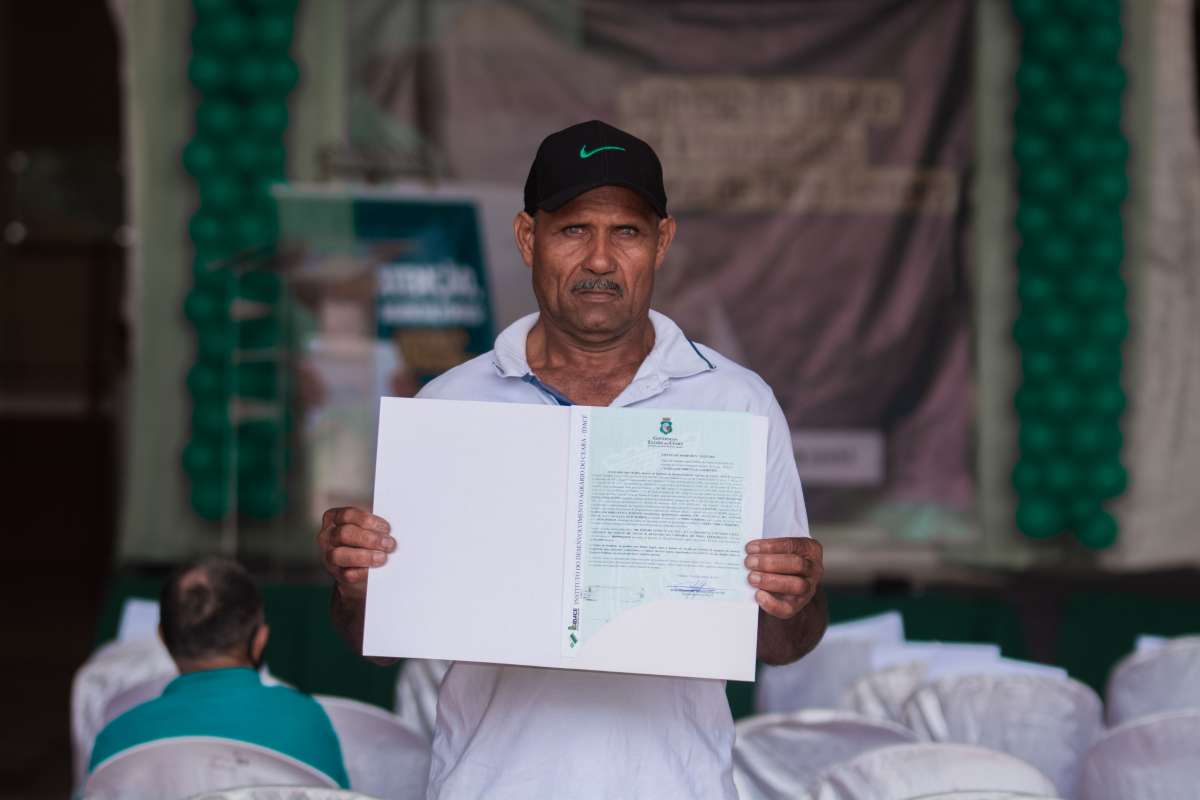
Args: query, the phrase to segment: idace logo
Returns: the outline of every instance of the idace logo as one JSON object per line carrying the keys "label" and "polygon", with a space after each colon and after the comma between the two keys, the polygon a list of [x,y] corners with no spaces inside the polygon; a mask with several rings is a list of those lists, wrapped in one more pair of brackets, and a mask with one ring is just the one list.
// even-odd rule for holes
{"label": "idace logo", "polygon": [[670,435],[673,430],[672,420],[668,417],[663,417],[660,423],[659,430],[664,435]]}

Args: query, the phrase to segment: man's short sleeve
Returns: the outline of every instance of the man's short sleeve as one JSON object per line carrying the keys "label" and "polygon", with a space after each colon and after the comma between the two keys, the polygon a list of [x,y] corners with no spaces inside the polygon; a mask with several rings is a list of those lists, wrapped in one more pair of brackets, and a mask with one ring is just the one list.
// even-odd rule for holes
{"label": "man's short sleeve", "polygon": [[779,405],[772,394],[768,414],[768,432],[763,531],[763,538],[790,537],[806,537],[810,535],[803,493],[796,465],[790,429]]}

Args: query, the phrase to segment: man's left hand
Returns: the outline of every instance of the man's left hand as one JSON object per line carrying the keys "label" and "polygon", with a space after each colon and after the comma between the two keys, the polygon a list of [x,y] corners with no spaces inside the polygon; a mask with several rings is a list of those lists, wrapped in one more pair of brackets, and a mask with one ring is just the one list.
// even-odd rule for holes
{"label": "man's left hand", "polygon": [[748,578],[750,584],[756,587],[755,599],[762,610],[768,615],[785,620],[792,618],[808,605],[816,592],[823,574],[822,546],[814,539],[800,537],[754,539],[746,544],[747,557],[744,563],[750,571]]}

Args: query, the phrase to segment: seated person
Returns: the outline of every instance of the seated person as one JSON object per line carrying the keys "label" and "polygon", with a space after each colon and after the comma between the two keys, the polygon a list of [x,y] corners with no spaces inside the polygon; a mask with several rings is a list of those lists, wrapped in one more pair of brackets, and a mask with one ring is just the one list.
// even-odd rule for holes
{"label": "seated person", "polygon": [[269,748],[320,769],[344,788],[349,787],[338,738],[324,710],[314,699],[286,686],[263,686],[258,673],[270,629],[265,625],[262,598],[246,569],[226,559],[206,559],[177,570],[168,580],[161,593],[159,634],[181,675],[166,686],[161,696],[129,710],[109,723],[97,736],[89,762],[89,773],[109,757],[140,744],[171,737],[206,736],[230,738]]}

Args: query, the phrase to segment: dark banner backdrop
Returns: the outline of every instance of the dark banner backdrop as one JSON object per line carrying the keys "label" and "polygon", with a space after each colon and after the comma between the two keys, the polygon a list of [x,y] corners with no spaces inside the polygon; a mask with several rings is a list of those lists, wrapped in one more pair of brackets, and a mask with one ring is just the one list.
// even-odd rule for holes
{"label": "dark banner backdrop", "polygon": [[511,184],[515,214],[526,171],[542,136],[590,117],[608,120],[650,141],[664,162],[670,209],[679,218],[679,237],[657,286],[655,306],[675,317],[689,334],[758,371],[776,391],[792,428],[811,513],[816,522],[853,518],[881,505],[969,510],[973,500],[968,288],[965,255],[967,177],[971,143],[969,95],[972,3],[962,0],[818,0],[790,3],[716,2],[391,2],[355,0],[350,4],[351,127],[354,144],[370,152],[413,152],[436,178]]}

